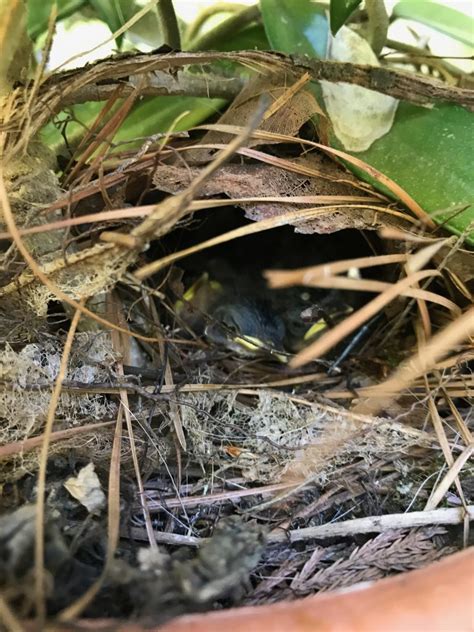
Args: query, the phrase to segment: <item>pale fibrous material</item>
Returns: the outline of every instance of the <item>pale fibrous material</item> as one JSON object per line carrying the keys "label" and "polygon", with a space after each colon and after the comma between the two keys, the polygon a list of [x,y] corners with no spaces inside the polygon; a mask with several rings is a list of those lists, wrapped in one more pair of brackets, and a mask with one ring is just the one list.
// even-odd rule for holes
{"label": "pale fibrous material", "polygon": [[182,407],[182,418],[188,441],[188,451],[196,458],[205,461],[225,461],[225,445],[234,445],[232,467],[238,468],[247,480],[266,482],[277,480],[296,482],[315,477],[325,482],[337,468],[357,457],[370,460],[424,443],[419,433],[404,433],[403,427],[383,419],[367,418],[366,423],[354,418],[344,410],[315,403],[310,406],[294,402],[281,393],[258,389],[251,405],[246,405],[239,401],[237,392],[199,393],[186,395],[187,405]]}
{"label": "pale fibrous material", "polygon": [[[41,433],[48,413],[52,386],[59,370],[62,349],[61,342],[50,339],[43,342],[25,345],[19,352],[8,346],[0,353],[0,417],[1,423],[0,444],[5,445],[12,442],[24,441]],[[108,372],[105,367],[113,362],[114,356],[108,334],[97,335],[78,333],[66,380],[86,384],[107,379]],[[54,430],[78,427],[92,420],[99,422],[111,418],[116,412],[116,403],[99,393],[75,393],[64,391],[60,397]],[[0,480],[15,480],[27,472],[35,471],[37,467],[37,451],[22,451],[12,460],[3,460],[0,475]],[[50,445],[52,453],[69,452],[73,447],[80,448],[88,443],[89,454],[94,454],[96,449],[100,454],[101,432],[92,442],[90,435],[78,436],[68,441]]]}

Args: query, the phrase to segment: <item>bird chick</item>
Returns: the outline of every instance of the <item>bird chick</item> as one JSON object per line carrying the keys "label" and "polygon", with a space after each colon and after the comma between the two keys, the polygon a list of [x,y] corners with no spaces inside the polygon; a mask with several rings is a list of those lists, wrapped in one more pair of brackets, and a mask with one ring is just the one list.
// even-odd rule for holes
{"label": "bird chick", "polygon": [[214,280],[210,280],[209,276],[206,272],[184,293],[183,298],[175,303],[175,311],[195,333],[204,335],[208,341],[233,351],[243,357],[265,356],[274,358],[282,362],[288,361],[284,349],[285,327],[283,321],[273,308],[271,302],[264,297],[258,296],[252,287],[247,284],[242,288],[233,283],[226,286]]}
{"label": "bird chick", "polygon": [[213,311],[209,322],[206,326],[204,333],[208,340],[232,350],[242,356],[247,357],[258,355],[265,355],[273,357],[281,362],[287,362],[287,356],[284,351],[285,326],[280,316],[273,311],[271,304],[264,300],[253,297],[232,298],[223,296]]}

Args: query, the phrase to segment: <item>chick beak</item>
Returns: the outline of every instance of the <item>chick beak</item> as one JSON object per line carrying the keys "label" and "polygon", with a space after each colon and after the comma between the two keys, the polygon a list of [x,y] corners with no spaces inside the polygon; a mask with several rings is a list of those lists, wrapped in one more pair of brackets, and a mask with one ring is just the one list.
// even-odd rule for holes
{"label": "chick beak", "polygon": [[288,358],[283,354],[274,349],[271,344],[266,344],[259,339],[251,336],[237,336],[233,338],[233,342],[248,351],[255,354],[260,352],[264,352],[270,355],[275,358],[282,363],[288,363]]}

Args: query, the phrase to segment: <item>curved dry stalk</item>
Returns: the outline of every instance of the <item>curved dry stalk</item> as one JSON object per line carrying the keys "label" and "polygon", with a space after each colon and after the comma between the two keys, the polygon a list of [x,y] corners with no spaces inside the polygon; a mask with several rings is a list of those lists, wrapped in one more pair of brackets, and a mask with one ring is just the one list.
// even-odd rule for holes
{"label": "curved dry stalk", "polygon": [[[195,200],[190,204],[189,211],[191,213],[201,210],[242,204],[259,202],[263,203],[270,202],[277,202],[283,204],[329,204],[333,207],[332,203],[370,202],[374,203],[378,200],[367,197],[359,196],[327,195],[312,195],[308,196],[265,196],[238,198],[214,199]],[[129,219],[145,217],[151,214],[156,205],[152,204],[128,208],[116,209],[67,218],[48,223],[17,229],[21,237],[33,234],[37,234],[97,222],[102,223],[119,219]],[[13,239],[9,231],[0,232],[0,239]],[[386,211],[381,207],[380,212]]]}
{"label": "curved dry stalk", "polygon": [[[283,134],[257,130],[252,133],[252,138],[259,138],[265,140],[278,140],[282,142],[296,143],[300,145],[305,145],[320,149],[328,153],[343,159],[348,162],[361,169],[368,175],[390,190],[393,194],[403,202],[423,224],[425,227],[434,229],[436,225],[432,219],[422,208],[403,188],[390,178],[369,164],[345,152],[320,143],[304,139],[296,138]],[[201,125],[195,129],[206,129],[230,133],[235,135],[241,133],[242,128],[239,126],[216,123],[212,125]]]}
{"label": "curved dry stalk", "polygon": [[414,380],[434,368],[437,361],[447,354],[457,345],[474,335],[474,308],[471,308],[438,333],[398,368],[391,378],[372,388],[369,398],[361,402],[354,407],[354,412],[365,414],[375,414],[390,403],[398,394],[408,388]]}
{"label": "curved dry stalk", "polygon": [[[424,510],[428,511],[436,509],[451,485],[457,480],[458,476],[466,462],[470,459],[474,451],[474,444],[469,444],[464,450],[450,466],[446,474],[428,500]],[[460,495],[463,499],[463,494]]]}
{"label": "curved dry stalk", "polygon": [[[236,239],[290,224],[293,225],[302,222],[317,218],[318,216],[327,214],[329,210],[340,210],[341,204],[336,205],[327,205],[323,207],[317,207],[306,209],[300,209],[256,222],[227,232],[193,246],[171,254],[153,262],[135,272],[134,275],[137,279],[141,280],[181,259],[211,247]],[[370,205],[346,205],[351,208],[370,208]],[[377,207],[377,211],[383,212],[383,210]]]}
{"label": "curved dry stalk", "polygon": [[349,259],[344,259],[332,262],[288,270],[273,269],[264,272],[264,276],[268,280],[270,288],[278,288],[289,287],[293,285],[311,285],[313,281],[331,277],[339,274],[348,272],[352,268],[360,269],[377,266],[405,262],[409,255],[405,254],[389,254],[387,255],[360,257]]}
{"label": "curved dry stalk", "polygon": [[403,291],[422,279],[441,275],[437,270],[432,269],[430,270],[423,270],[413,274],[392,285],[371,301],[345,319],[295,356],[289,363],[292,368],[296,368],[300,367],[316,358],[320,358],[330,349],[349,334],[369,320],[384,307],[400,295]]}
{"label": "curved dry stalk", "polygon": [[60,396],[74,337],[81,315],[81,310],[76,310],[67,334],[60,365],[51,398],[43,436],[43,442],[40,457],[37,484],[37,493],[35,523],[35,599],[37,620],[40,627],[44,624],[46,611],[44,581],[45,577],[44,565],[45,545],[44,539],[45,535],[44,524],[46,481],[46,474],[49,444],[56,412]]}

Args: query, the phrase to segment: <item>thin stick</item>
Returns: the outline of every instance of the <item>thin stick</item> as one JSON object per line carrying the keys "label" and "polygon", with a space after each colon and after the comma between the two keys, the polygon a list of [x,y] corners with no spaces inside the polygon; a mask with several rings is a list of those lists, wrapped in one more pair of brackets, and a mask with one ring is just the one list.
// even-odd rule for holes
{"label": "thin stick", "polygon": [[[288,531],[281,529],[271,532],[268,538],[269,543],[291,543],[315,539],[323,539],[337,537],[348,537],[363,533],[380,533],[393,529],[405,529],[433,525],[462,524],[466,516],[470,520],[474,520],[474,505],[469,505],[466,513],[463,508],[444,508],[431,511],[422,511],[398,514],[391,514],[383,516],[373,516]],[[204,544],[209,539],[155,531],[156,542],[166,544],[197,546]],[[144,528],[131,528],[131,534],[134,539],[146,541],[148,537]]]}
{"label": "thin stick", "polygon": [[[393,529],[405,529],[437,524],[461,524],[464,520],[465,512],[463,508],[444,508],[431,511],[422,511],[380,516],[372,516],[335,523],[320,525],[291,531],[287,533],[281,532],[272,533],[269,538],[270,542],[294,542],[311,539],[321,538],[344,537],[364,533],[379,533]],[[474,520],[474,504],[467,507],[469,520]]]}
{"label": "thin stick", "polygon": [[284,490],[295,487],[296,483],[277,483],[277,484],[254,488],[232,490],[206,495],[184,497],[164,499],[163,501],[157,500],[148,500],[148,508],[151,513],[158,512],[164,508],[168,509],[182,506],[190,507],[210,504],[251,496],[272,494],[277,491]]}

